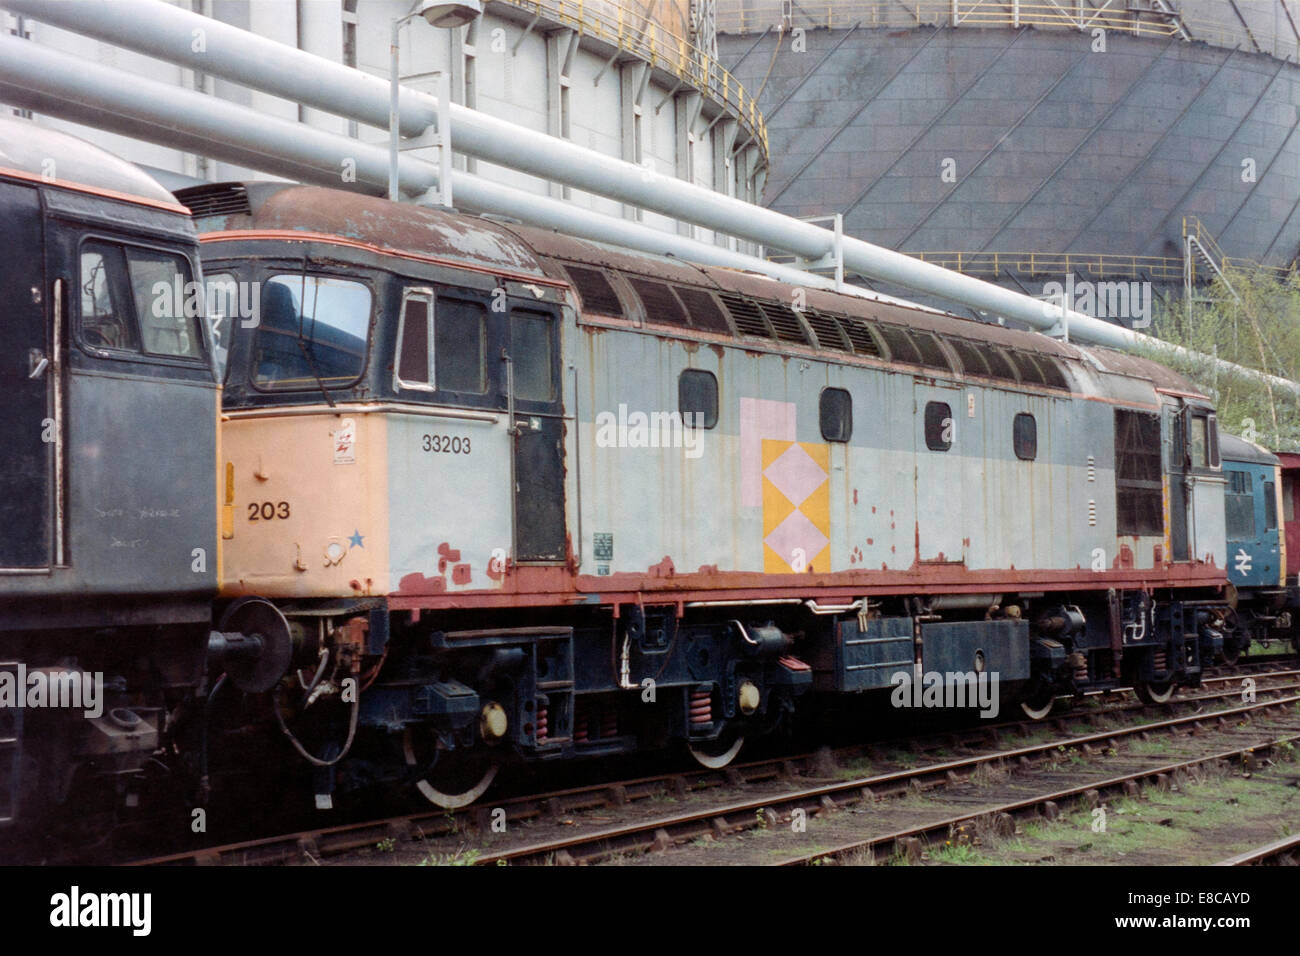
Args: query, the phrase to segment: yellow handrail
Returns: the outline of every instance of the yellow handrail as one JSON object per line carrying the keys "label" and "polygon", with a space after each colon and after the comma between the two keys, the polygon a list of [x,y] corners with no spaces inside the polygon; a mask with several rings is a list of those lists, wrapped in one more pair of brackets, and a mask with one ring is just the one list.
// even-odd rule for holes
{"label": "yellow handrail", "polygon": [[924,25],[1063,29],[1091,32],[1094,28],[1156,38],[1180,35],[1180,26],[1192,40],[1226,48],[1254,48],[1280,58],[1295,60],[1300,52],[1300,43],[1283,17],[1277,31],[1245,29],[1236,20],[1170,14],[1153,8],[1085,7],[1070,0],[1051,2],[972,0],[918,0],[904,4],[894,0],[804,0],[792,6],[780,0],[748,0],[743,4],[733,4],[717,9],[718,33],[757,33],[783,24],[788,28],[847,28],[857,24],[865,28],[913,28]]}

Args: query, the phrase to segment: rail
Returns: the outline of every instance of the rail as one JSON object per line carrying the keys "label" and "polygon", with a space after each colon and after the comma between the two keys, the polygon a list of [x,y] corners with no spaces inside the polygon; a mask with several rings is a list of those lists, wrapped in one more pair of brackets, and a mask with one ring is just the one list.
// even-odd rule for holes
{"label": "rail", "polygon": [[654,21],[649,14],[601,0],[496,0],[542,19],[569,27],[582,36],[589,36],[616,47],[675,77],[679,84],[691,86],[725,106],[760,146],[765,162],[769,156],[767,129],[756,100],[716,58],[670,27]]}
{"label": "rail", "polygon": [[827,0],[793,3],[788,0],[733,0],[717,9],[717,33],[748,34],[784,27],[787,31],[795,29],[908,28],[927,26],[1006,28],[1032,27],[1090,32],[1096,28],[1140,37],[1163,38],[1174,36],[1227,49],[1241,48],[1296,62],[1300,54],[1300,30],[1287,13],[1274,30],[1259,30],[1243,21],[1181,15],[1170,5],[1156,0],[1143,9],[1114,0],[1084,3],[1079,0],[1032,2],[1028,0],[919,0],[905,4],[896,0]]}

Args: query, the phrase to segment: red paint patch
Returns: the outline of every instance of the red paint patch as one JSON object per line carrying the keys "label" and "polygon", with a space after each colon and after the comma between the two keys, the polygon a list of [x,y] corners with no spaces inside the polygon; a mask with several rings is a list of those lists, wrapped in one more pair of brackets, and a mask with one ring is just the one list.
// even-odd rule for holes
{"label": "red paint patch", "polygon": [[1153,556],[1155,565],[1160,566],[1163,562],[1163,548],[1161,544],[1156,544],[1153,548]]}
{"label": "red paint patch", "polygon": [[459,549],[451,549],[448,542],[444,542],[438,545],[437,551],[440,557],[438,564],[438,568],[439,574],[445,574],[448,563],[455,563],[460,561],[461,555]]}
{"label": "red paint patch", "polygon": [[467,564],[458,564],[454,566],[452,576],[452,583],[459,585],[466,585],[471,583],[472,575],[471,565]]}
{"label": "red paint patch", "polygon": [[719,574],[719,569],[717,565],[704,565],[699,567],[698,573],[704,574],[715,575]]}
{"label": "red paint patch", "polygon": [[1130,569],[1134,567],[1134,554],[1131,548],[1125,543],[1120,546],[1119,552],[1112,566],[1116,568],[1125,569]]}
{"label": "red paint patch", "polygon": [[652,578],[661,577],[671,577],[675,575],[675,567],[670,557],[666,556],[661,562],[648,568],[648,573]]}
{"label": "red paint patch", "polygon": [[872,514],[875,514],[877,510],[875,506],[872,506],[871,509]]}
{"label": "red paint patch", "polygon": [[405,576],[400,579],[398,593],[403,594],[438,594],[446,591],[446,582],[442,577],[431,578],[417,572]]}
{"label": "red paint patch", "polygon": [[855,487],[853,490],[853,502],[855,505],[858,504],[858,491]]}
{"label": "red paint patch", "polygon": [[971,541],[969,537],[962,539],[962,544],[964,548],[970,548]]}

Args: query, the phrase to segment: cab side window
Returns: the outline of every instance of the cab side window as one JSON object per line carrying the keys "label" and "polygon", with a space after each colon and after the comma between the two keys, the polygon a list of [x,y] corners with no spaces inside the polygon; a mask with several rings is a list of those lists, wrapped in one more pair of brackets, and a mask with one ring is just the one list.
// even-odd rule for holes
{"label": "cab side window", "polygon": [[194,360],[205,358],[201,328],[202,296],[193,286],[190,264],[184,256],[170,252],[91,239],[82,245],[80,255],[80,339],[88,346],[98,349]]}
{"label": "cab side window", "polygon": [[126,275],[125,253],[121,247],[102,242],[88,242],[82,246],[80,261],[80,334],[85,343],[93,348],[139,352],[140,344],[130,304],[130,290]]}
{"label": "cab side window", "polygon": [[518,310],[512,312],[510,318],[510,353],[513,363],[514,389],[516,399],[546,402],[552,401],[556,396],[554,377],[556,346],[555,322],[551,314]]}

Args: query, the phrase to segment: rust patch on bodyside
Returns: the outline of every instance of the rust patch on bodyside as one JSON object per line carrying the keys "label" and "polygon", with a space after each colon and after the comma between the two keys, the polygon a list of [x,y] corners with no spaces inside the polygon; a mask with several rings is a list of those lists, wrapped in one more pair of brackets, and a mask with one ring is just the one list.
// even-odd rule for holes
{"label": "rust patch on bodyside", "polygon": [[1134,567],[1135,563],[1133,550],[1126,544],[1121,544],[1115,560],[1112,566],[1121,569],[1130,569]]}
{"label": "rust patch on bodyside", "polygon": [[452,583],[458,585],[467,585],[471,583],[472,579],[472,574],[471,565],[467,564],[457,564],[453,567],[452,576]]}

